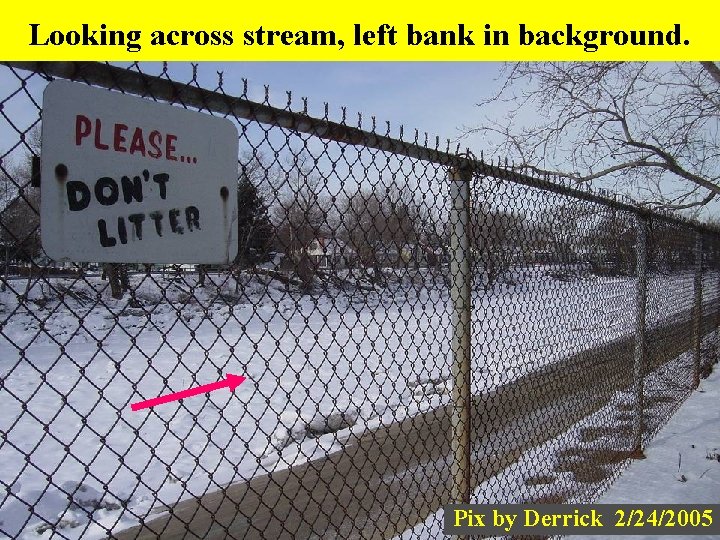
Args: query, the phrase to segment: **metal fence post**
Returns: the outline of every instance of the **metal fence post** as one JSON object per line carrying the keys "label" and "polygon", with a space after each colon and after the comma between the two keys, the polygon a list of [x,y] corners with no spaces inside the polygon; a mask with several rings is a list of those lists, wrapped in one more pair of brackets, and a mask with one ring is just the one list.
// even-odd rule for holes
{"label": "metal fence post", "polygon": [[648,224],[646,216],[638,215],[636,221],[636,272],[637,276],[636,289],[635,349],[634,354],[634,365],[633,374],[635,401],[635,410],[633,431],[632,456],[639,458],[644,457],[642,446],[643,424],[645,364],[646,343],[645,339],[646,321],[647,275],[647,234]]}
{"label": "metal fence post", "polygon": [[452,370],[453,380],[452,437],[451,442],[453,454],[452,471],[452,495],[454,503],[469,503],[471,487],[471,442],[470,438],[472,397],[471,391],[471,290],[470,237],[469,233],[470,221],[470,182],[472,178],[472,170],[452,168],[450,172],[451,211],[450,215],[451,229],[450,246],[451,296],[453,307],[452,325],[453,329],[452,342],[453,364]]}
{"label": "metal fence post", "polygon": [[702,257],[702,233],[695,230],[695,238],[694,261],[695,268],[694,275],[694,299],[693,322],[693,389],[699,386],[701,366],[701,347],[702,325],[702,268],[703,264]]}

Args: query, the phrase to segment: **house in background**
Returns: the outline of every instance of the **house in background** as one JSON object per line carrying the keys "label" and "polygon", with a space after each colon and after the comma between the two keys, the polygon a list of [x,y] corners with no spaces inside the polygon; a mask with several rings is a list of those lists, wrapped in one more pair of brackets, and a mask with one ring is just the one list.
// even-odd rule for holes
{"label": "house in background", "polygon": [[307,254],[318,268],[327,269],[334,269],[345,268],[351,264],[355,258],[355,253],[353,249],[344,242],[335,238],[329,238],[319,237],[310,242],[306,249]]}

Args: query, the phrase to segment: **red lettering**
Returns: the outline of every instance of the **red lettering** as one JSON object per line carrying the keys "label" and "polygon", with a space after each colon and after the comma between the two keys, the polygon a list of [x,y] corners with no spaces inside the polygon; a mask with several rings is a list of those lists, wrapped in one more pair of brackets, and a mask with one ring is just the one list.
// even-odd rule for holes
{"label": "red lettering", "polygon": [[122,145],[126,140],[122,133],[128,129],[128,126],[124,124],[115,124],[114,129],[114,142],[113,146],[115,151],[121,152],[125,152],[128,150]]}
{"label": "red lettering", "polygon": [[139,127],[137,127],[134,132],[129,150],[129,153],[132,154],[138,152],[144,157],[146,153],[146,149],[142,129]]}
{"label": "red lettering", "polygon": [[90,135],[91,131],[91,121],[85,116],[81,115],[77,115],[76,118],[75,135],[76,145],[80,145],[82,139]]}
{"label": "red lettering", "polygon": [[110,147],[108,145],[101,142],[101,120],[96,118],[95,123],[95,132],[94,143],[96,148],[102,150],[106,150]]}
{"label": "red lettering", "polygon": [[149,136],[149,142],[150,146],[154,149],[154,153],[152,150],[148,150],[148,156],[157,159],[162,156],[162,152],[160,146],[162,143],[162,135],[158,130],[153,130]]}
{"label": "red lettering", "polygon": [[[159,130],[152,130],[146,138],[146,131],[140,126],[131,126],[121,123],[113,123],[111,130],[111,136],[105,134],[105,138],[112,137],[112,150],[133,155],[137,154],[155,159],[165,158],[170,161],[178,161],[176,144],[178,139],[177,135],[164,133]],[[75,118],[75,146],[81,146],[85,138],[93,137],[95,148],[99,150],[110,150],[110,144],[103,141],[102,121],[100,118],[92,119],[79,113]],[[132,136],[127,135],[132,129]]]}
{"label": "red lettering", "polygon": [[167,134],[166,139],[166,152],[165,150],[166,159],[174,161],[177,161],[177,157],[172,154],[176,149],[173,143],[177,140],[177,136],[171,134]]}

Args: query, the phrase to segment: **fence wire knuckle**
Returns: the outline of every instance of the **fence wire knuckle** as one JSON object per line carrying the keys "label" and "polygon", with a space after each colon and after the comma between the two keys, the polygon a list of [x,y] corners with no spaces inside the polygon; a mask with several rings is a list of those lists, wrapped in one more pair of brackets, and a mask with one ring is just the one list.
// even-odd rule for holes
{"label": "fence wire knuckle", "polygon": [[[94,62],[20,62],[0,64],[0,182],[0,463],[0,534],[12,538],[292,538],[441,537],[443,504],[589,502],[597,498],[660,429],[717,361],[720,283],[718,230],[665,213],[656,213],[619,199],[476,155],[432,137],[328,106],[316,117],[307,99],[261,90],[254,102],[247,82],[199,65],[125,68]],[[32,162],[39,157],[43,90],[58,78],[230,119],[239,133],[237,257],[228,265],[57,263],[45,254],[40,238],[40,189],[33,180]],[[248,379],[231,392],[202,394],[140,412],[131,411],[131,403],[221,380],[230,372]]]}

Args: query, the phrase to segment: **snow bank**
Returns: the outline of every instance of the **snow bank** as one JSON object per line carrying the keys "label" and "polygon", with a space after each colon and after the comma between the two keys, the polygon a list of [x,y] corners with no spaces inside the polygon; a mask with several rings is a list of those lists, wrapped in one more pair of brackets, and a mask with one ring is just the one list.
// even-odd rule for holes
{"label": "snow bank", "polygon": [[270,443],[263,453],[263,457],[268,457],[273,453],[278,453],[294,442],[302,443],[306,438],[318,438],[324,435],[337,432],[355,425],[360,413],[357,408],[349,407],[342,410],[333,407],[328,410],[318,411],[313,414],[299,414],[295,412],[286,411],[280,417],[278,426],[270,437]]}
{"label": "snow bank", "polygon": [[[101,538],[138,522],[156,508],[333,452],[354,434],[448,403],[450,387],[452,317],[447,285],[440,274],[386,275],[387,284],[345,280],[314,295],[304,295],[265,275],[242,276],[237,288],[233,278],[210,274],[204,287],[192,276],[133,275],[134,302],[112,300],[105,282],[94,276],[83,280],[57,277],[25,289],[25,281],[10,282],[13,288],[0,293],[0,310],[4,319],[0,341],[0,373],[5,389],[0,395],[0,430],[7,435],[0,446],[0,483],[8,488],[0,508],[0,532],[33,540],[61,528],[65,538]],[[514,286],[499,284],[489,292],[475,291],[473,325],[475,338],[473,392],[479,393],[574,352],[630,333],[635,318],[627,299],[633,297],[634,280],[622,278],[590,278],[562,281],[546,276],[546,267],[527,270]],[[650,278],[648,324],[687,310],[692,302],[692,273]],[[133,413],[129,403],[221,379],[227,371],[249,377],[234,393],[219,392]],[[717,274],[706,274],[708,302],[716,290]],[[18,302],[18,295],[27,292],[30,301]],[[70,491],[68,481],[85,487]]]}

